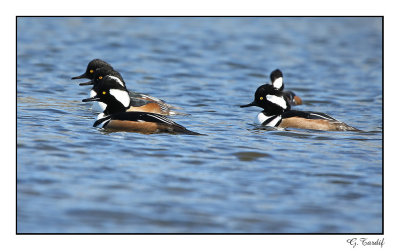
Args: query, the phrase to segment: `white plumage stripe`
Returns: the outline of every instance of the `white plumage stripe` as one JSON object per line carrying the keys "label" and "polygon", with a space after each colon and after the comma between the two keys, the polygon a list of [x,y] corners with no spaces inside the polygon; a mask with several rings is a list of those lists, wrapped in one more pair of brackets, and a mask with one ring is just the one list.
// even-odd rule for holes
{"label": "white plumage stripe", "polygon": [[110,94],[112,95],[120,102],[125,106],[123,107],[129,107],[130,103],[130,98],[128,92],[124,90],[114,89],[110,89]]}
{"label": "white plumage stripe", "polygon": [[283,97],[281,97],[273,95],[266,95],[266,99],[271,102],[283,108],[284,109],[288,108],[287,107],[286,102]]}
{"label": "white plumage stripe", "polygon": [[97,126],[98,127],[99,127],[103,128],[104,124],[110,121],[112,119],[108,119],[102,122],[102,123]]}
{"label": "white plumage stripe", "polygon": [[166,117],[160,116],[156,114],[148,114],[148,116],[153,117],[162,121],[168,124],[175,125],[173,124],[177,124],[171,120],[167,119]]}
{"label": "white plumage stripe", "polygon": [[125,87],[124,83],[118,78],[114,76],[108,75],[109,78],[112,79],[122,86]]}
{"label": "white plumage stripe", "polygon": [[[96,126],[97,127],[103,128],[101,127],[103,127],[105,123],[109,122],[111,120],[111,116],[110,118],[105,120],[101,123]],[[97,117],[96,121],[97,121],[106,117],[107,117],[104,113],[100,113]]]}
{"label": "white plumage stripe", "polygon": [[314,115],[315,116],[320,117],[327,120],[335,120],[333,118],[321,115],[321,114],[310,113],[310,115]]}

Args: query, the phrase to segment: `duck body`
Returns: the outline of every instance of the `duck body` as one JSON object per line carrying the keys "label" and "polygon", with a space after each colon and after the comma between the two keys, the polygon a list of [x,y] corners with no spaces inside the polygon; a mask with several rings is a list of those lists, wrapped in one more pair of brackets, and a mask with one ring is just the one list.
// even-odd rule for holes
{"label": "duck body", "polygon": [[[155,113],[165,115],[187,115],[172,109],[181,109],[171,105],[162,100],[143,93],[128,91],[129,95],[131,99],[131,107],[128,109],[131,111],[139,111]],[[93,85],[93,88],[90,90],[89,97],[93,97],[96,95],[95,88],[97,79],[108,75],[114,77],[116,82],[120,84],[124,88],[126,88],[126,84],[121,75],[118,71],[114,70],[112,66],[106,62],[99,59],[95,59],[90,61],[85,72],[81,75],[71,79],[76,79],[87,78],[91,80],[84,83],[80,83],[81,86],[86,85]],[[102,113],[105,109],[105,104],[100,102],[95,102],[92,107],[92,111]]]}
{"label": "duck body", "polygon": [[137,132],[146,134],[155,133],[168,133],[179,134],[200,135],[200,134],[189,130],[166,117],[162,115],[154,113],[139,111],[130,111],[131,107],[131,98],[127,90],[119,82],[114,76],[107,75],[95,81],[96,82],[93,90],[96,94],[92,97],[82,100],[84,102],[98,102],[104,104],[105,108],[103,112],[99,114],[93,126],[115,131],[122,131]]}
{"label": "duck body", "polygon": [[358,129],[339,121],[328,115],[323,113],[306,111],[289,110],[284,112],[280,114],[270,115],[263,111],[257,115],[257,119],[260,124],[264,126],[276,127],[281,128],[294,128],[307,129],[329,131],[359,131]]}
{"label": "duck body", "polygon": [[97,119],[93,125],[95,127],[102,127],[102,128],[114,131],[118,131],[137,132],[145,134],[162,133],[182,134],[193,135],[200,135],[199,133],[191,131],[169,119],[159,114],[144,112],[128,112],[121,112],[113,114],[106,116],[105,115],[101,118]]}
{"label": "duck body", "polygon": [[284,128],[296,128],[330,131],[359,131],[358,129],[341,122],[326,114],[318,112],[305,111],[291,110],[290,101],[286,99],[282,90],[270,84],[265,84],[257,88],[253,102],[246,105],[242,105],[241,107],[257,106],[265,109],[257,115],[257,120],[261,125],[266,126]]}

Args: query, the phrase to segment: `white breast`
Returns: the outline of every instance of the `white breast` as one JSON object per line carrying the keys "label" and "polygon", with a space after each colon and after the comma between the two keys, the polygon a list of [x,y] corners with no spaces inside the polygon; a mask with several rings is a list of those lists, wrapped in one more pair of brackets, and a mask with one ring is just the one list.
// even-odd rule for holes
{"label": "white breast", "polygon": [[257,115],[257,119],[260,124],[262,124],[269,119],[273,118],[272,119],[272,120],[266,124],[264,125],[267,126],[273,127],[277,126],[281,119],[281,117],[280,115],[276,115],[268,116],[261,112]]}
{"label": "white breast", "polygon": [[[102,112],[106,109],[107,105],[105,103],[101,102],[93,102],[92,109],[92,111],[97,112]],[[97,95],[97,93],[93,90],[91,90],[90,93],[90,97],[93,97]]]}
{"label": "white breast", "polygon": [[[108,119],[107,119],[100,124],[95,127],[103,128],[104,124],[110,121],[112,119],[110,118]],[[96,121],[105,117],[107,116],[103,113],[101,113],[99,114],[98,115],[96,119]]]}

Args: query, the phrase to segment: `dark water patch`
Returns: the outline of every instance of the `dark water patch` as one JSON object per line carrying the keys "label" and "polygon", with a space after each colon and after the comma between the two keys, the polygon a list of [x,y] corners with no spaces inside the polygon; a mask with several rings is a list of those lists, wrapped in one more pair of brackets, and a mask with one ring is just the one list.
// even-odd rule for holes
{"label": "dark water patch", "polygon": [[205,163],[205,161],[200,161],[202,160],[193,159],[195,160],[184,160],[183,163],[186,163],[192,165],[201,165]]}
{"label": "dark water patch", "polygon": [[331,224],[323,224],[318,231],[320,233],[336,233],[341,232],[339,227],[335,225]]}
{"label": "dark water patch", "polygon": [[18,189],[18,193],[19,193],[30,196],[40,196],[41,194],[42,193],[38,191],[33,189],[27,188],[23,187],[25,188],[22,188]]}
{"label": "dark water patch", "polygon": [[47,196],[48,196],[53,199],[60,200],[65,200],[66,198],[70,198],[71,196],[72,195],[62,190],[56,188],[50,192]]}
{"label": "dark water patch", "polygon": [[161,59],[165,62],[170,63],[181,63],[182,61],[182,60],[178,58],[174,58],[169,57]]}
{"label": "dark water patch", "polygon": [[152,153],[146,154],[146,156],[153,157],[167,157],[180,158],[183,156],[179,154],[172,154],[169,152],[165,152],[167,153]]}
{"label": "dark water patch", "polygon": [[118,48],[122,47],[122,44],[117,42],[112,42],[107,44],[109,45],[109,46],[113,48]]}
{"label": "dark water patch", "polygon": [[231,68],[234,69],[247,69],[250,67],[247,65],[242,64],[235,62],[226,62],[225,64]]}
{"label": "dark water patch", "polygon": [[333,100],[313,100],[309,99],[305,100],[303,98],[303,103],[306,107],[306,105],[311,105],[326,104],[335,104],[335,101]]}
{"label": "dark water patch", "polygon": [[289,90],[291,90],[297,92],[300,97],[302,98],[304,97],[300,94],[304,94],[305,93],[309,95],[312,94],[313,91],[311,87],[307,88],[307,87],[302,87],[303,84],[305,85],[303,86],[309,86],[309,83],[303,83],[301,86],[300,84],[292,85],[290,83],[286,84],[285,82],[285,86],[288,85],[289,85],[289,87],[285,87]]}
{"label": "dark water patch", "polygon": [[303,139],[311,138],[314,136],[310,134],[305,134],[301,133],[286,131],[274,131],[273,134],[276,135],[290,137],[294,138]]}
{"label": "dark water patch", "polygon": [[61,149],[57,147],[53,146],[55,145],[43,144],[38,144],[37,147],[38,150],[53,151],[61,151]]}
{"label": "dark water patch", "polygon": [[319,136],[315,136],[314,139],[317,140],[323,140],[321,141],[330,140],[335,140],[335,138],[333,137]]}
{"label": "dark water patch", "polygon": [[66,214],[71,216],[73,217],[77,217],[84,221],[94,222],[99,220],[101,219],[105,219],[120,222],[134,218],[135,215],[131,213],[104,209],[70,209],[66,211]]}
{"label": "dark water patch", "polygon": [[36,92],[44,94],[53,94],[56,92],[52,89],[40,89],[36,91]]}
{"label": "dark water patch", "polygon": [[301,205],[296,212],[296,213],[305,214],[320,215],[318,216],[327,215],[332,215],[336,213],[335,209],[318,205],[314,204],[307,204],[305,205]]}
{"label": "dark water patch", "polygon": [[329,177],[340,178],[353,180],[357,180],[362,176],[350,174],[341,173],[343,174],[337,173],[319,173],[317,174],[312,174],[313,176],[322,177]]}
{"label": "dark water patch", "polygon": [[201,79],[205,77],[205,76],[201,74],[197,74],[192,72],[179,72],[181,73],[176,73],[167,75],[166,77],[169,78],[175,78],[179,79],[181,78],[186,79],[184,78],[193,79]]}
{"label": "dark water patch", "polygon": [[131,189],[131,186],[130,185],[122,184],[112,184],[104,186],[105,189],[109,189],[113,191],[118,190],[127,190]]}
{"label": "dark water patch", "polygon": [[364,186],[365,186],[377,188],[382,188],[382,184],[378,183],[370,183],[362,181],[361,181],[357,183],[359,184],[357,185]]}
{"label": "dark water patch", "polygon": [[[379,130],[373,130],[371,131],[361,131],[357,132],[363,135],[368,135],[366,136],[371,135],[382,135],[382,131],[381,130],[377,131]],[[382,127],[378,127],[376,128],[382,129]]]}
{"label": "dark water patch", "polygon": [[365,196],[364,195],[356,192],[350,192],[348,193],[342,194],[337,196],[337,197],[342,198],[348,200],[356,200],[361,198]]}
{"label": "dark water patch", "polygon": [[52,72],[54,70],[54,66],[53,64],[45,63],[38,63],[34,64],[34,65],[39,67],[40,68],[45,72]]}
{"label": "dark water patch", "polygon": [[262,49],[262,47],[257,45],[247,45],[246,44],[245,49],[252,50],[258,50]]}
{"label": "dark water patch", "polygon": [[353,137],[349,138],[345,138],[349,140],[362,141],[375,141],[373,140],[378,141],[382,139],[375,139],[361,138],[356,138]]}
{"label": "dark water patch", "polygon": [[167,186],[165,189],[170,192],[174,194],[181,194],[190,193],[196,190],[192,188],[188,188],[177,186]]}
{"label": "dark water patch", "polygon": [[29,181],[29,182],[35,184],[47,185],[56,183],[56,180],[52,179],[42,178],[34,178]]}
{"label": "dark water patch", "polygon": [[67,160],[71,155],[68,153],[63,153],[57,152],[59,153],[55,153],[51,154],[55,157],[58,157],[60,161],[61,160]]}
{"label": "dark water patch", "polygon": [[190,229],[197,226],[201,229],[204,228],[217,229],[221,226],[219,224],[212,222],[204,222],[204,221],[200,219],[196,220],[197,219],[178,220],[179,221],[173,220],[174,221],[167,219],[166,220],[160,219],[146,218],[146,221],[150,224],[154,224],[161,227],[169,227],[167,228],[174,227],[182,227]]}
{"label": "dark water patch", "polygon": [[252,161],[257,159],[260,158],[268,157],[269,155],[269,154],[257,152],[237,152],[233,154],[241,161]]}
{"label": "dark water patch", "polygon": [[329,183],[343,185],[349,185],[354,183],[350,181],[340,180],[330,180]]}
{"label": "dark water patch", "polygon": [[17,148],[22,148],[27,147],[27,145],[23,143],[19,142],[17,142]]}

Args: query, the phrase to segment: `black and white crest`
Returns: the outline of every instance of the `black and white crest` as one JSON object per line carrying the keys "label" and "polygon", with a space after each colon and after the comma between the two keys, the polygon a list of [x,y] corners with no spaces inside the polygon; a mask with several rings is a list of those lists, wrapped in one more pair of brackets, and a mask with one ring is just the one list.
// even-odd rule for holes
{"label": "black and white crest", "polygon": [[277,69],[270,73],[271,84],[275,89],[279,90],[283,90],[284,86],[283,80],[283,76],[282,72],[278,69]]}

